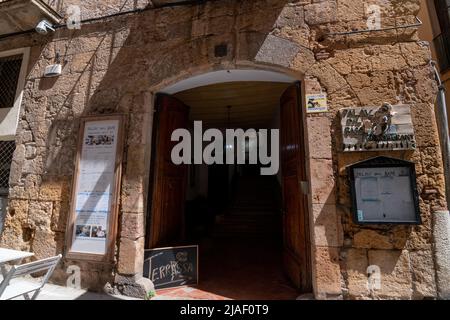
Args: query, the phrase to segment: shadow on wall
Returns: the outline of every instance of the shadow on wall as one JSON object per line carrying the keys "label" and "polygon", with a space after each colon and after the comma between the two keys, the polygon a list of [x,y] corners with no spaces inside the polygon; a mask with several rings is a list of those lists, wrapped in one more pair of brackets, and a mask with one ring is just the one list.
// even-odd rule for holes
{"label": "shadow on wall", "polygon": [[[255,62],[262,65],[282,67],[288,70],[303,44],[289,40],[289,33],[283,32],[295,26],[301,26],[303,18],[285,10],[290,1],[236,1],[230,0],[210,2],[199,5],[183,6],[146,11],[137,15],[117,17],[109,22],[82,25],[80,30],[59,30],[45,52],[45,59],[52,60],[58,50],[64,63],[63,75],[54,79],[38,79],[39,89],[37,93],[28,86],[27,112],[23,117],[38,147],[42,148],[42,174],[37,182],[41,196],[44,186],[59,183],[64,194],[50,200],[54,206],[62,208],[51,216],[55,222],[45,235],[34,234],[31,241],[31,250],[37,251],[36,244],[43,241],[36,237],[53,238],[48,245],[58,253],[64,246],[65,222],[67,218],[80,116],[116,113],[128,114],[128,122],[126,127],[122,187],[122,199],[118,226],[126,225],[125,213],[133,210],[123,199],[145,188],[145,155],[148,151],[147,135],[151,128],[151,123],[146,127],[144,119],[152,112],[149,91],[163,86],[173,79],[187,78],[192,75],[192,71],[232,68],[239,62]],[[82,285],[97,283],[97,289],[112,280],[104,270],[111,270],[112,266],[102,266],[103,270],[97,265],[65,260],[55,275],[55,279],[64,283],[69,275],[64,272],[69,264],[80,264],[82,271]],[[130,235],[128,230],[119,230],[123,240],[128,237],[128,242],[118,241],[118,246],[131,246],[119,250],[119,272],[125,275],[137,273],[134,253],[143,239],[143,234]],[[39,105],[40,114],[30,111],[34,94],[42,98]],[[226,45],[227,51],[218,55],[216,48]],[[36,57],[37,71],[42,72],[41,61]],[[328,230],[325,225],[324,234],[328,237]],[[309,33],[309,28],[305,24],[304,29]],[[29,118],[34,116],[41,121]],[[26,168],[20,171],[25,174]],[[40,59],[44,60],[42,53]]]}
{"label": "shadow on wall", "polygon": [[[355,223],[350,194],[350,182],[346,169],[342,168],[337,175],[337,195],[336,218],[342,222],[342,228],[339,232],[340,236],[339,243],[342,247],[340,251],[340,262],[342,270],[347,270],[342,274],[349,289],[346,294],[346,299],[357,299],[364,295],[374,298],[391,299],[395,294],[409,300],[411,293],[411,277],[409,256],[404,254],[406,250],[428,249],[431,245],[431,237],[422,235],[430,235],[431,229],[431,221],[429,216],[422,214],[429,210],[419,185],[420,202],[422,225],[368,225],[362,226]],[[365,160],[369,157],[385,156],[403,159],[414,159],[414,151],[393,151],[362,153],[348,153],[338,152],[341,142],[342,133],[340,129],[336,133],[335,143],[338,145],[333,148],[333,157],[338,164],[350,164]],[[368,287],[370,271],[379,269],[381,273],[381,288],[371,292]],[[322,222],[326,227],[330,214],[326,210],[322,210],[317,219],[317,223]],[[337,114],[334,121],[335,128],[340,128],[340,118]],[[360,278],[360,287],[355,286],[356,280],[357,274],[368,279]],[[327,237],[327,241],[333,243],[335,239]],[[347,284],[351,282],[351,287]]]}
{"label": "shadow on wall", "polygon": [[[309,37],[319,37],[322,31],[318,27],[313,30],[303,23],[304,16],[294,14],[289,0],[276,1],[262,0],[249,1],[228,0],[209,2],[204,4],[151,10],[135,15],[117,17],[110,21],[83,25],[80,30],[58,30],[50,44],[33,48],[30,71],[40,74],[27,83],[21,119],[21,126],[16,153],[11,186],[24,186],[18,192],[12,191],[11,219],[21,219],[10,229],[22,228],[21,246],[35,252],[37,258],[62,252],[65,244],[65,231],[69,205],[80,116],[120,113],[127,115],[119,227],[119,234],[124,241],[119,241],[119,274],[130,275],[140,272],[138,252],[143,240],[143,219],[137,223],[140,229],[134,234],[120,227],[127,225],[130,212],[135,213],[143,207],[133,197],[145,190],[145,160],[148,149],[147,135],[151,130],[151,123],[146,124],[145,119],[151,118],[152,94],[175,79],[191,77],[194,72],[233,68],[238,64],[245,66],[247,62],[290,69],[297,55],[305,53],[305,62],[314,61],[313,54],[304,48],[309,46]],[[349,248],[370,235],[383,242],[384,234],[389,240],[387,245],[399,250],[405,247],[414,227],[394,227],[390,229],[362,230],[351,222],[346,177],[339,172],[338,183],[330,176],[313,178],[330,184],[321,186],[324,205],[313,205],[314,223],[312,227],[317,245],[334,248],[329,251],[335,264],[340,264],[340,245]],[[82,286],[89,285],[99,289],[112,280],[111,275],[112,266],[64,260],[55,274],[55,280],[65,284],[67,279],[66,268],[72,264],[80,265],[82,272]],[[58,51],[64,64],[62,77],[50,79],[41,78],[44,66],[53,62]],[[352,159],[341,159],[334,152],[331,160],[323,161],[324,165],[339,163],[351,163]],[[303,28],[308,37],[291,41],[293,29]],[[10,231],[5,241],[15,245],[15,231]],[[27,157],[27,150],[34,146],[37,154]],[[360,247],[367,251],[370,244],[361,243]],[[335,229],[343,220],[343,230]],[[23,199],[32,199],[23,207]],[[295,67],[307,69],[310,65],[299,66]],[[345,186],[336,190],[336,185]],[[227,50],[216,50],[225,46]],[[336,193],[338,205],[336,210]]]}

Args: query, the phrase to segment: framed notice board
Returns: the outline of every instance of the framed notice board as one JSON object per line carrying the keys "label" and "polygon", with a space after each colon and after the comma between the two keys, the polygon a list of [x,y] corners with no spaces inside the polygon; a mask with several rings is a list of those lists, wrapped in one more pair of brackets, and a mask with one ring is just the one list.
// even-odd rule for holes
{"label": "framed notice board", "polygon": [[144,263],[143,276],[149,278],[153,283],[156,289],[169,288],[189,285],[198,284],[198,245],[192,245],[190,246],[186,246],[159,248],[145,250],[144,257]]}
{"label": "framed notice board", "polygon": [[415,165],[411,162],[387,157],[378,157],[357,163],[348,167],[350,180],[350,186],[354,218],[355,222],[359,224],[420,224],[421,220],[420,216],[418,195],[416,181]]}
{"label": "framed notice board", "polygon": [[123,146],[123,117],[119,114],[109,116],[102,116],[81,118],[81,122],[75,168],[69,219],[67,227],[67,252],[66,257],[73,259],[79,259],[110,262],[113,257],[117,228],[118,202],[120,183]]}

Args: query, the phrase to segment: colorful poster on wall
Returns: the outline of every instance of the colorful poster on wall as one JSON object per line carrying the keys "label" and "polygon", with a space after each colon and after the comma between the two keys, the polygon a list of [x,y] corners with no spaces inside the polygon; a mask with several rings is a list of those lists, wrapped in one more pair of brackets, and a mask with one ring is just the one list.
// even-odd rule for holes
{"label": "colorful poster on wall", "polygon": [[105,255],[107,251],[107,240],[109,236],[111,215],[115,189],[116,165],[116,160],[118,144],[118,138],[120,121],[116,119],[111,120],[86,121],[81,143],[81,152],[79,156],[77,183],[74,196],[73,225],[71,252]]}
{"label": "colorful poster on wall", "polygon": [[328,112],[327,96],[326,93],[319,93],[317,94],[307,94],[306,97],[306,105],[307,113],[315,113]]}

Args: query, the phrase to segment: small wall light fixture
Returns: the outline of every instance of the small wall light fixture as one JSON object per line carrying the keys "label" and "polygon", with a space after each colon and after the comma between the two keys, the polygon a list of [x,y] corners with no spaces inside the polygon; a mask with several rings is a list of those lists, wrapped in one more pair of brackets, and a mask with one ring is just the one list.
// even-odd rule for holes
{"label": "small wall light fixture", "polygon": [[55,30],[55,29],[51,23],[46,20],[43,20],[39,22],[35,28],[36,32],[43,35],[47,34],[49,30],[54,32]]}
{"label": "small wall light fixture", "polygon": [[60,62],[60,54],[58,51],[56,54],[56,63],[51,65],[48,65],[45,69],[44,73],[44,77],[56,77],[61,75],[62,73],[62,66]]}

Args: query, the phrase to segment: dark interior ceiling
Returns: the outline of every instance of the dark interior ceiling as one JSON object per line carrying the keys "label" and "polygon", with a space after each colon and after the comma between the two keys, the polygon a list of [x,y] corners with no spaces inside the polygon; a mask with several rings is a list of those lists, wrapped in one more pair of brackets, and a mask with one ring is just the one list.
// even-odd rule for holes
{"label": "dark interior ceiling", "polygon": [[[191,108],[190,115],[190,120],[203,120],[203,127],[225,128],[223,127],[236,128],[269,128],[279,105],[280,98],[282,94],[290,84],[289,83],[269,82],[253,82],[229,82],[209,85],[195,88],[180,92],[174,95],[177,98],[182,101]],[[231,106],[230,111],[230,123],[228,123],[228,106]]]}

